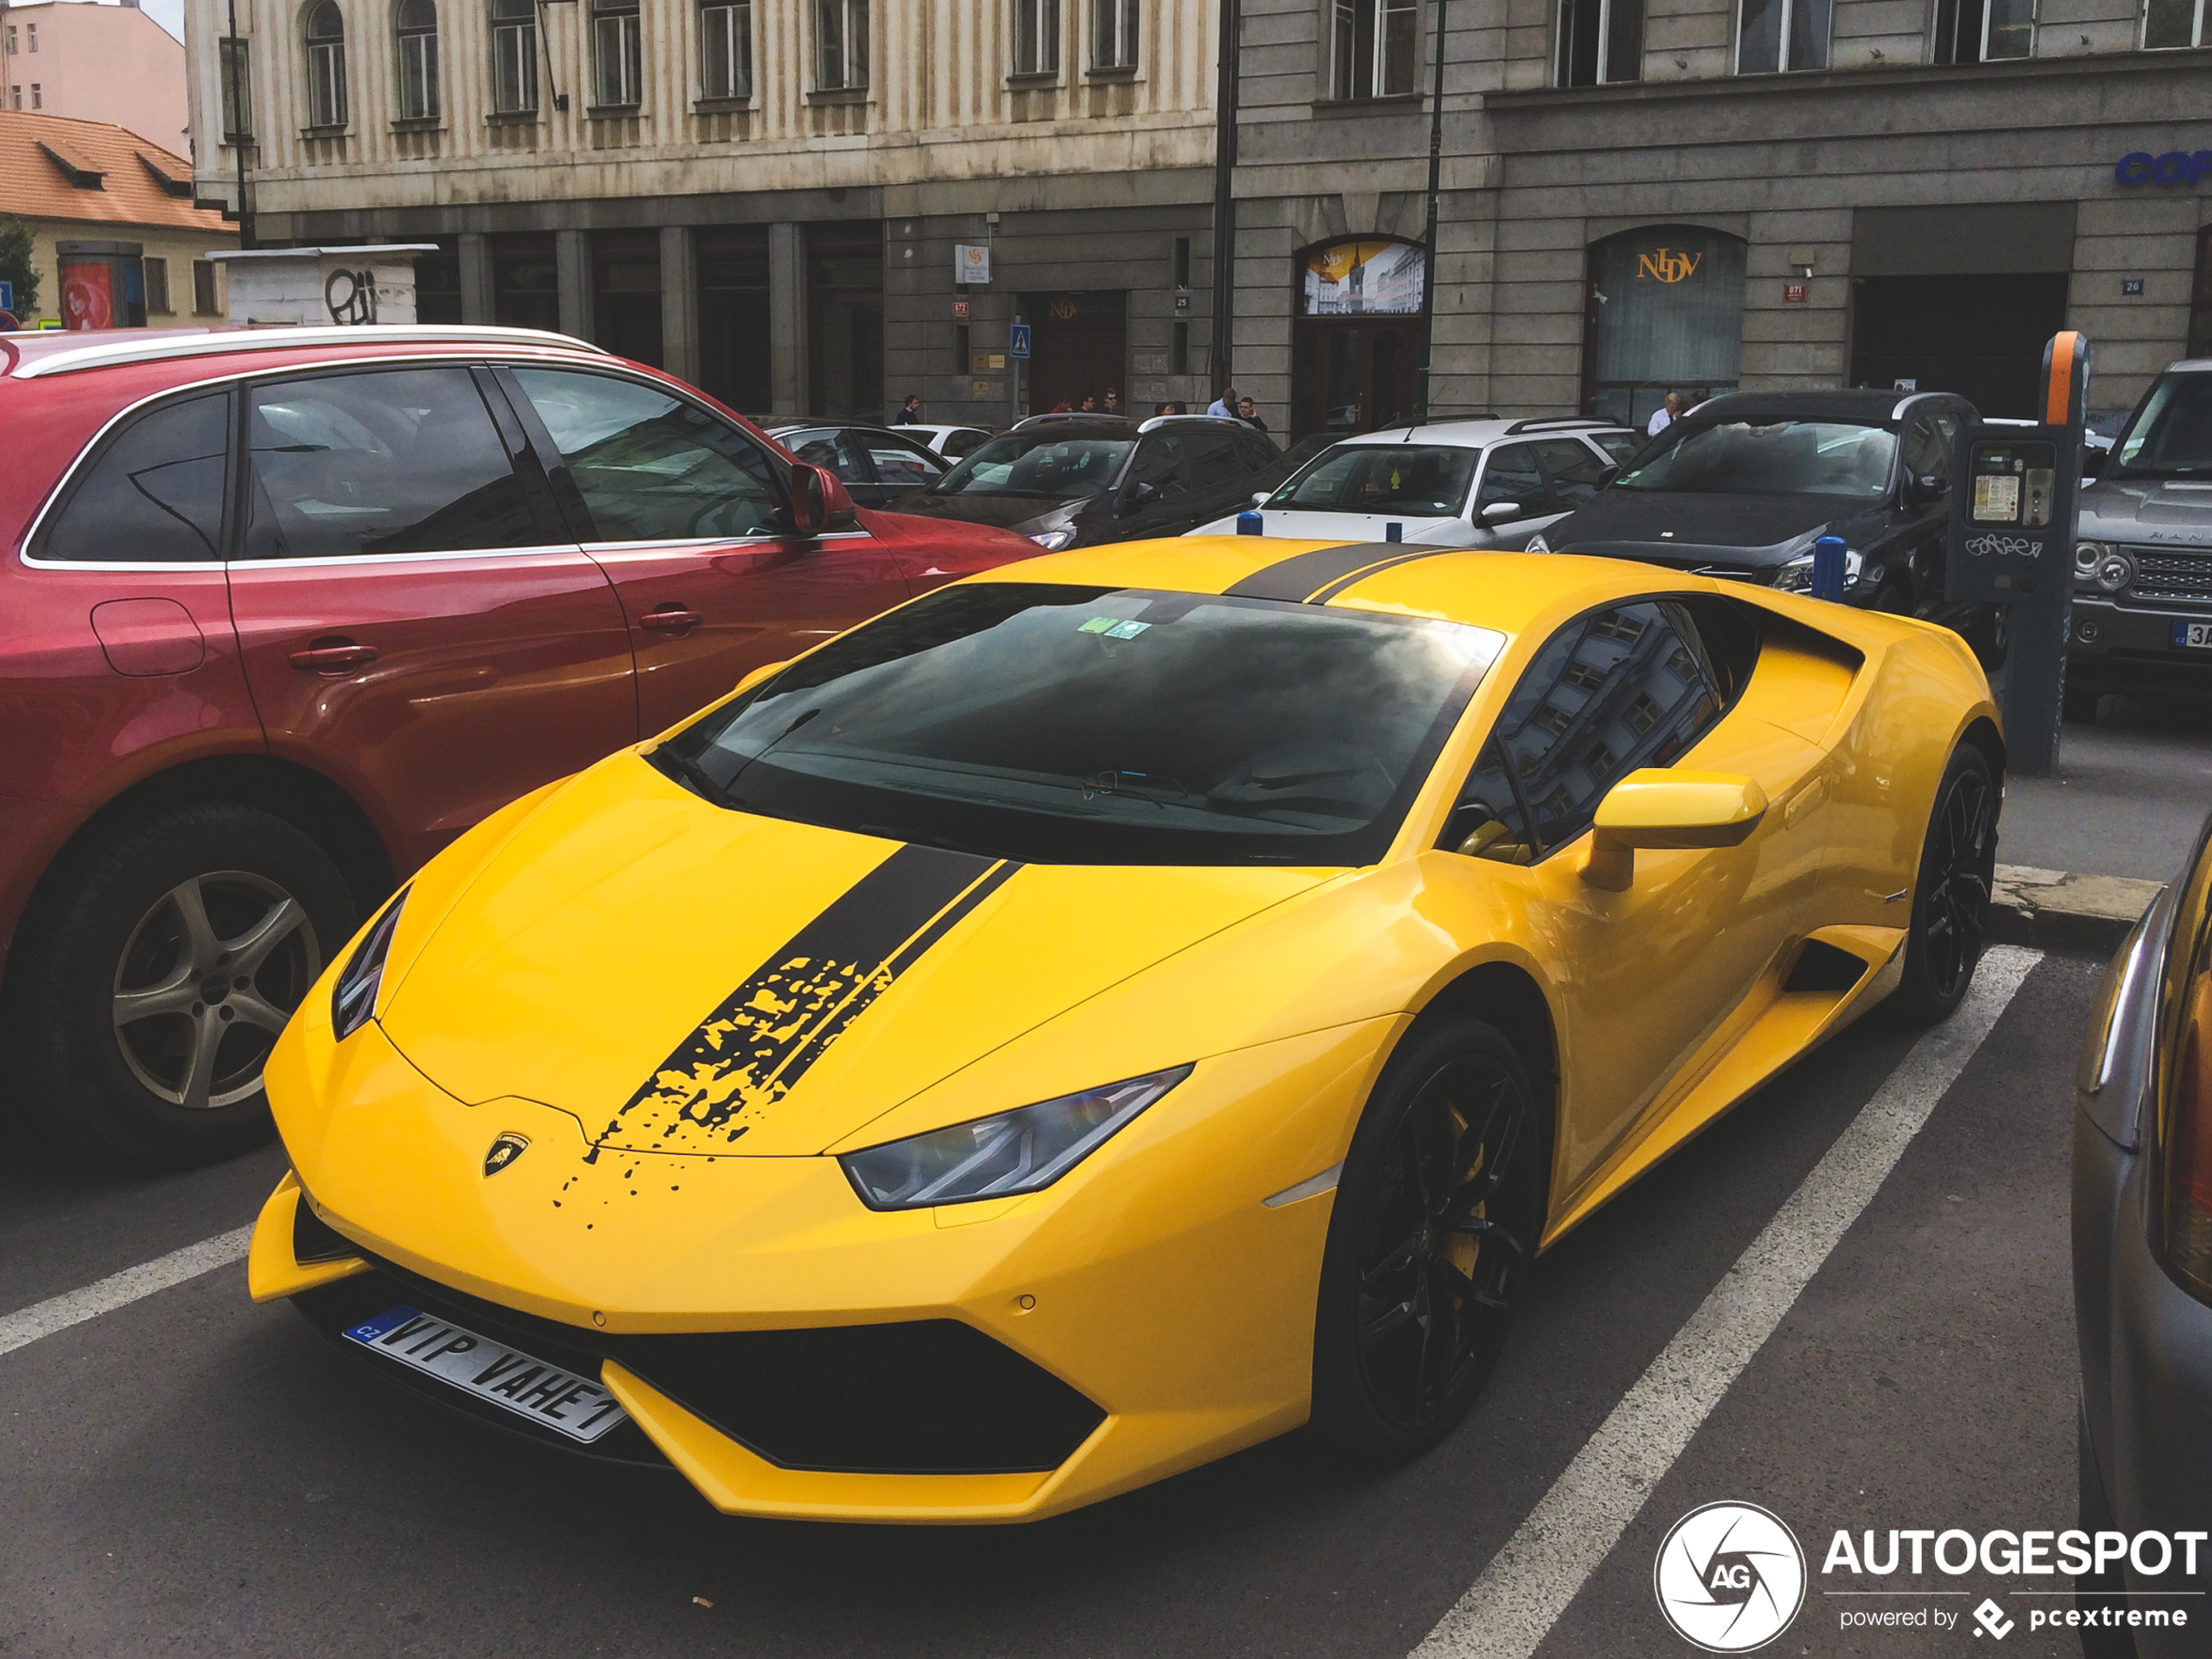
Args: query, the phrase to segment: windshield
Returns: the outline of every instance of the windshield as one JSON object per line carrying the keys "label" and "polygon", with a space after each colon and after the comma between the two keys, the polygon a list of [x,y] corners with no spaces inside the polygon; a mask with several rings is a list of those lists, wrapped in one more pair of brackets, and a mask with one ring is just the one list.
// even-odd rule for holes
{"label": "windshield", "polygon": [[1323,454],[1277,491],[1265,505],[1277,509],[1438,516],[1455,516],[1463,509],[1480,449],[1449,447],[1340,444]]}
{"label": "windshield", "polygon": [[2105,477],[2195,477],[2212,475],[2212,374],[2194,373],[2164,375],[2155,384],[2115,449]]}
{"label": "windshield", "polygon": [[1869,497],[1887,493],[1897,437],[1881,426],[1840,421],[1782,421],[1769,423],[1678,421],[1663,431],[1612,486],[1615,489],[1733,495],[1811,494]]}
{"label": "windshield", "polygon": [[991,495],[1066,500],[1097,495],[1113,482],[1134,442],[1130,439],[1055,435],[1048,430],[1007,434],[980,446],[929,489],[932,496]]}
{"label": "windshield", "polygon": [[836,640],[698,722],[654,752],[655,763],[706,797],[738,810],[908,841],[1046,863],[1357,866],[1379,858],[1458,715],[1505,641],[1500,633],[1466,625],[1261,600],[1031,583],[988,583],[944,589]]}

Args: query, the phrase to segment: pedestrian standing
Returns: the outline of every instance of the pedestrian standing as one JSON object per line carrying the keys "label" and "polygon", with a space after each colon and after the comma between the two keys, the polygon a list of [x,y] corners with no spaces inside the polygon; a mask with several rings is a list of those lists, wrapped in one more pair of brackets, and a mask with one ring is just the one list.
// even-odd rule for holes
{"label": "pedestrian standing", "polygon": [[1269,431],[1267,426],[1258,412],[1256,403],[1252,398],[1247,395],[1240,400],[1238,417],[1245,423],[1264,435]]}
{"label": "pedestrian standing", "polygon": [[1218,397],[1205,410],[1209,416],[1228,419],[1238,418],[1237,395],[1233,388],[1224,388]]}
{"label": "pedestrian standing", "polygon": [[1118,415],[1123,413],[1117,388],[1109,388],[1105,390],[1103,396],[1103,412],[1109,415]]}
{"label": "pedestrian standing", "polygon": [[1082,397],[1078,408],[1078,412],[1086,413],[1098,412],[1096,396],[1089,393],[1084,393]]}
{"label": "pedestrian standing", "polygon": [[1681,417],[1683,407],[1683,401],[1679,392],[1669,391],[1660,408],[1654,411],[1647,428],[1647,435],[1655,437]]}
{"label": "pedestrian standing", "polygon": [[918,395],[909,394],[906,399],[904,404],[894,421],[894,424],[919,424],[921,420],[921,400]]}

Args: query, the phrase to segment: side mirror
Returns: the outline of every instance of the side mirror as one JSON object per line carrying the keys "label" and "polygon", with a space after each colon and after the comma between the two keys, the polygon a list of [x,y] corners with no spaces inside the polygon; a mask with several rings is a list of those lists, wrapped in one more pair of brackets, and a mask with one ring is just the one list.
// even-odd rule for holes
{"label": "side mirror", "polygon": [[856,509],[840,480],[826,469],[801,462],[793,463],[791,477],[792,528],[799,535],[810,537],[852,528],[856,522]]}
{"label": "side mirror", "polygon": [[1160,490],[1157,485],[1150,482],[1138,481],[1130,484],[1123,492],[1119,510],[1129,511],[1150,504],[1159,497]]}
{"label": "side mirror", "polygon": [[1599,488],[1602,489],[1610,485],[1621,475],[1622,468],[1619,463],[1611,463],[1602,468],[1599,478]]}
{"label": "side mirror", "polygon": [[1905,495],[1908,505],[1927,505],[1946,499],[1948,492],[1948,482],[1934,475],[1912,476],[1907,482]]}
{"label": "side mirror", "polygon": [[1482,523],[1493,525],[1507,523],[1525,516],[1521,504],[1516,502],[1493,502],[1483,506],[1479,509],[1478,517]]}
{"label": "side mirror", "polygon": [[1254,491],[1250,498],[1254,508],[1263,506],[1271,497],[1271,492],[1265,490]]}
{"label": "side mirror", "polygon": [[1742,775],[1678,770],[1647,769],[1632,772],[1608,792],[1597,808],[1590,850],[1581,873],[1586,883],[1607,891],[1623,891],[1632,884],[1635,849],[1711,848],[1740,845],[1758,826],[1769,804],[1758,783]]}

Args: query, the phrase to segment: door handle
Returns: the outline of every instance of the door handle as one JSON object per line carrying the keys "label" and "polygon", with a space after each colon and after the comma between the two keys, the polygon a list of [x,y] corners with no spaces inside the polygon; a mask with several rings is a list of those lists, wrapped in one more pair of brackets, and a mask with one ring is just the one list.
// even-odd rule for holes
{"label": "door handle", "polygon": [[700,624],[704,619],[702,613],[679,605],[671,605],[659,608],[647,613],[640,619],[643,626],[651,629],[672,631],[686,630]]}
{"label": "door handle", "polygon": [[379,654],[376,648],[347,642],[321,644],[291,653],[289,660],[293,668],[307,671],[334,672],[374,663]]}

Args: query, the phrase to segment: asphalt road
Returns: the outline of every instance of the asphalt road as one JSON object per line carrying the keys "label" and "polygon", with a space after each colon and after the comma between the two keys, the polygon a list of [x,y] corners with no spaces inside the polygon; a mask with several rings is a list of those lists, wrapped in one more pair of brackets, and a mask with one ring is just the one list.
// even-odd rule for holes
{"label": "asphalt road", "polygon": [[[676,1476],[622,1472],[516,1444],[435,1410],[327,1351],[288,1310],[252,1305],[233,1264],[0,1356],[0,1655],[144,1655],[1093,1656],[1406,1656],[1437,1624],[1907,1055],[1919,1035],[1875,1015],[1781,1078],[1542,1258],[1508,1355],[1472,1420],[1430,1456],[1387,1472],[1345,1466],[1296,1435],[1077,1514],[1029,1527],[939,1530],[771,1524],[718,1517]],[[2101,967],[2054,956],[2037,964],[1887,1178],[1549,1629],[1541,1656],[1689,1654],[1660,1621],[1651,1590],[1653,1555],[1669,1525],[1701,1503],[1743,1499],[1781,1514],[1810,1554],[1812,1594],[1772,1653],[1915,1655],[1992,1649],[1973,1629],[1844,1632],[1818,1566],[1835,1528],[2064,1527],[2074,1523],[2074,1346],[2066,1261],[2071,1060]],[[0,1174],[0,1315],[240,1224],[283,1168],[275,1150],[181,1178],[125,1182],[78,1168],[20,1149]],[[1898,1602],[1962,1610],[2020,1586],[1973,1576],[1890,1581],[1970,1594]],[[2028,1631],[2026,1597],[2002,1653],[2074,1653],[2069,1640]]]}
{"label": "asphalt road", "polygon": [[2212,801],[2212,691],[2148,688],[2101,698],[2095,719],[2070,721],[2062,729],[2058,767],[2050,778],[2009,777],[1999,856],[2003,862],[2062,871],[2164,881],[2173,878]]}

